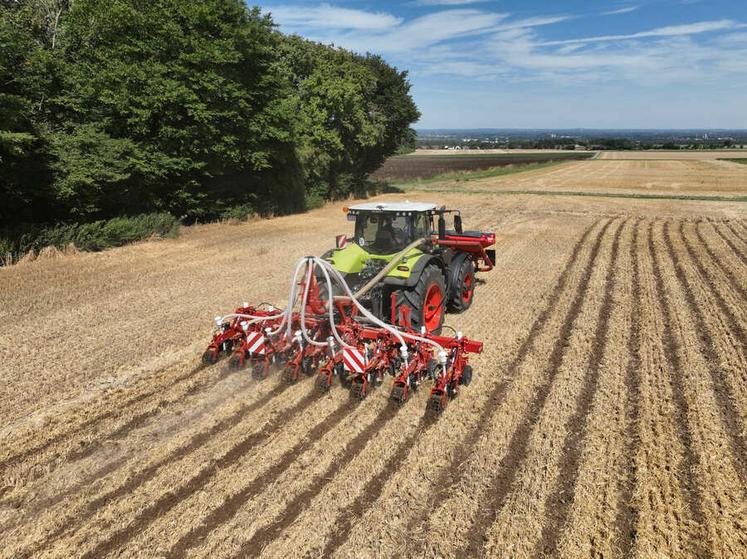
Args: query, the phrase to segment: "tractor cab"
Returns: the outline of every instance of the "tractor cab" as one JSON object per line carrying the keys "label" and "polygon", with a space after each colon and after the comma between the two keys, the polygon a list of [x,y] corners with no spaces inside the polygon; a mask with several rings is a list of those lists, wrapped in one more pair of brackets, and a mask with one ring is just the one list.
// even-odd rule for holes
{"label": "tractor cab", "polygon": [[[337,237],[337,246],[323,256],[340,274],[352,292],[359,294],[361,303],[367,306],[375,315],[392,324],[418,331],[422,328],[431,333],[440,333],[446,312],[462,312],[471,305],[474,292],[474,273],[491,270],[495,254],[487,248],[495,243],[495,234],[484,232],[466,232],[462,230],[461,216],[458,210],[451,210],[428,203],[406,201],[402,202],[373,202],[358,204],[346,209],[348,220],[354,222],[353,236],[341,235]],[[445,214],[453,214],[454,230],[446,230]]]}
{"label": "tractor cab", "polygon": [[429,237],[432,230],[432,213],[435,209],[435,204],[430,204],[406,202],[396,204],[374,203],[361,204],[351,207],[348,213],[348,220],[355,220],[355,229],[352,241],[367,252],[376,255],[389,255],[398,253],[415,240]]}

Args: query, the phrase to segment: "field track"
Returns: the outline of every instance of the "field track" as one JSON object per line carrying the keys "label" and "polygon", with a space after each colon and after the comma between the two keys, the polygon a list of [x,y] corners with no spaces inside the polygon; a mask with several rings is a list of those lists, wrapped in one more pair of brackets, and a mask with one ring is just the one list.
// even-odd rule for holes
{"label": "field track", "polygon": [[[0,269],[0,399],[4,423],[0,433],[0,557],[421,557],[738,557],[747,555],[747,241],[747,209],[730,203],[686,201],[586,200],[571,197],[483,196],[439,193],[439,201],[461,207],[468,228],[489,227],[499,235],[496,271],[486,274],[470,312],[449,317],[448,323],[485,343],[485,353],[474,357],[475,378],[437,419],[425,412],[425,390],[400,407],[388,403],[388,382],[357,405],[339,385],[321,396],[308,378],[290,386],[276,374],[261,382],[224,365],[197,366],[214,314],[244,301],[282,301],[288,269],[297,256],[322,252],[345,226],[339,204],[305,215],[244,224],[195,227],[176,239]],[[599,160],[567,164],[592,173]],[[282,266],[265,266],[283,252]],[[434,196],[423,192],[407,195],[418,200]]]}

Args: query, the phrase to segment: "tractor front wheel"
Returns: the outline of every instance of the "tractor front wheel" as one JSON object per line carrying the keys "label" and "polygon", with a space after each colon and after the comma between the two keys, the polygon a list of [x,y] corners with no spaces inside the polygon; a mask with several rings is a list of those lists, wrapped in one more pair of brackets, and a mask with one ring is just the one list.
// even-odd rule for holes
{"label": "tractor front wheel", "polygon": [[416,285],[412,288],[398,290],[395,296],[397,321],[406,314],[402,312],[404,308],[409,309],[410,326],[417,331],[424,325],[428,333],[439,335],[444,321],[447,303],[445,282],[443,274],[438,266],[432,264],[425,267]]}

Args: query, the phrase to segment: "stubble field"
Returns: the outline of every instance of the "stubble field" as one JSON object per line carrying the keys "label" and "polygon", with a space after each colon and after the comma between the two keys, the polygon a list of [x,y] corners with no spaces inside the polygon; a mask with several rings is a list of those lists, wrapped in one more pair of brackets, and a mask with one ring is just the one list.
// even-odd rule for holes
{"label": "stubble field", "polygon": [[[425,413],[425,390],[399,408],[388,404],[388,383],[357,405],[339,385],[320,396],[308,380],[289,386],[277,374],[260,383],[218,364],[205,369],[197,365],[210,334],[212,316],[243,301],[282,301],[292,263],[301,255],[322,253],[347,226],[338,204],[308,214],[234,225],[192,227],[179,238],[0,269],[0,473],[0,557],[264,557],[587,557],[739,557],[747,552],[747,210],[736,202],[490,194],[481,191],[528,178],[518,174],[486,182],[480,192],[410,192],[409,199],[434,200],[461,208],[467,228],[493,229],[499,237],[496,269],[485,275],[471,310],[447,322],[486,344],[484,353],[474,357],[475,379],[437,420]],[[599,161],[562,164],[590,174]]]}
{"label": "stubble field", "polygon": [[466,190],[481,194],[508,194],[528,192],[553,194],[602,195],[658,198],[665,197],[677,197],[683,199],[713,197],[744,200],[747,193],[747,165],[732,161],[719,160],[706,157],[702,159],[622,159],[601,158],[603,154],[625,153],[621,152],[601,152],[600,158],[588,161],[574,161],[512,175],[459,182],[452,180],[433,181],[407,184],[404,188],[435,192],[447,192],[455,189]]}

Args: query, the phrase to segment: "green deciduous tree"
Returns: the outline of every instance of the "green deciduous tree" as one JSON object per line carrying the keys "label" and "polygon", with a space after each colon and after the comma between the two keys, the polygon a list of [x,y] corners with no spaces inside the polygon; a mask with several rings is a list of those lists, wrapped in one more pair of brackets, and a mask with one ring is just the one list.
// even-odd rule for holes
{"label": "green deciduous tree", "polygon": [[222,216],[233,206],[264,213],[282,213],[302,210],[307,201],[342,197],[360,191],[366,176],[413,137],[410,126],[418,117],[405,74],[386,64],[379,56],[362,55],[280,34],[267,16],[237,0],[4,0],[0,7],[0,194],[0,228],[26,223],[79,222],[165,210],[188,221]]}

